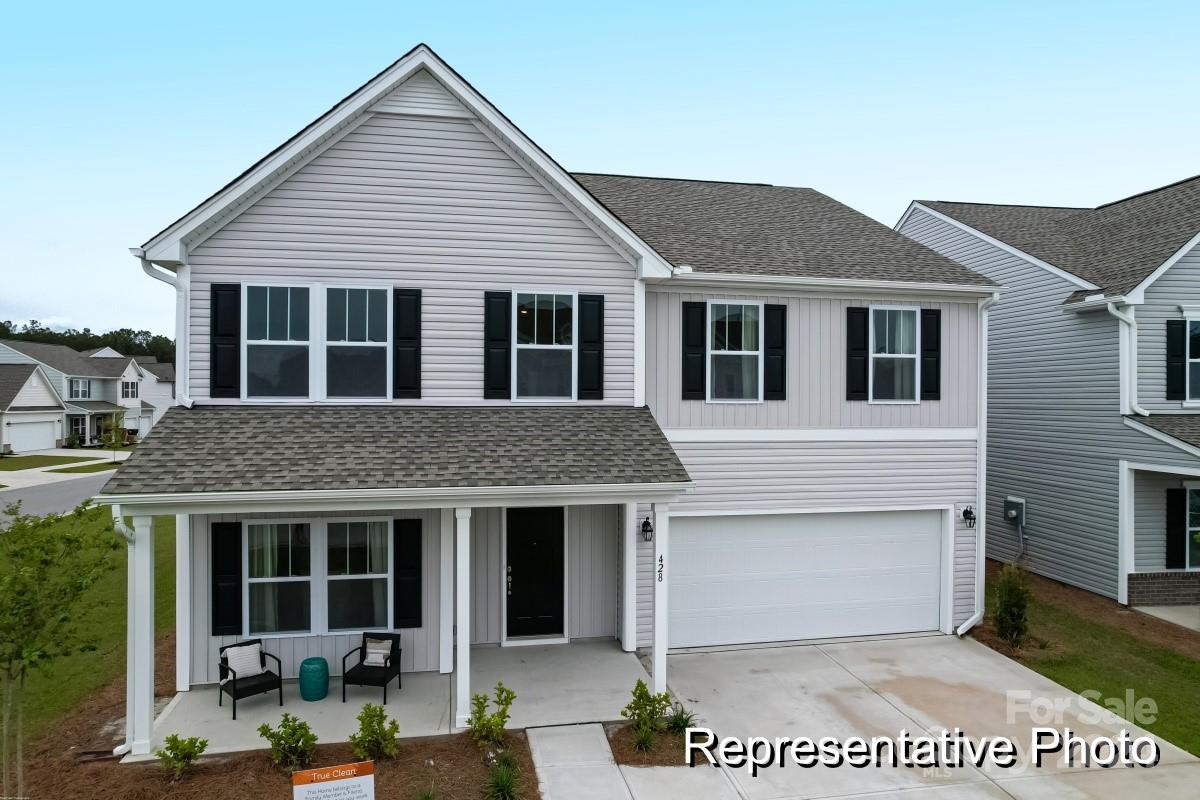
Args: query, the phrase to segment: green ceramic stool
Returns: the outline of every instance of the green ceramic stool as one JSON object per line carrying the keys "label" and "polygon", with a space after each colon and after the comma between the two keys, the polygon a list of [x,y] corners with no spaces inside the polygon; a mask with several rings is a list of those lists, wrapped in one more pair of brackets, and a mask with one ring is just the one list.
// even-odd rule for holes
{"label": "green ceramic stool", "polygon": [[317,701],[325,698],[328,692],[329,672],[327,661],[322,657],[312,657],[304,660],[301,664],[299,670],[299,688],[302,699],[306,701]]}

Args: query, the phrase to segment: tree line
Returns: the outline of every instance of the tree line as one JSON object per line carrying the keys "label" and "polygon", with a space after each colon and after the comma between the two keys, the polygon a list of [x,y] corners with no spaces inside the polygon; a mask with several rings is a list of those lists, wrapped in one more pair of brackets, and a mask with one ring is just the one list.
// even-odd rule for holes
{"label": "tree line", "polygon": [[152,355],[160,362],[173,364],[175,360],[175,344],[171,338],[144,330],[136,331],[129,328],[123,328],[103,333],[96,333],[87,328],[81,329],[54,330],[42,325],[36,319],[24,324],[18,324],[11,321],[0,321],[0,339],[10,339],[33,342],[64,345],[80,351],[104,347],[110,347],[125,356]]}

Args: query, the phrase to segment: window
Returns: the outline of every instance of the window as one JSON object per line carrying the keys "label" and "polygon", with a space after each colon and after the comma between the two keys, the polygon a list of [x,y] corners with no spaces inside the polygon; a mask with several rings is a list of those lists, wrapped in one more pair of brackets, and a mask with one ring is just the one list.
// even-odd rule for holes
{"label": "window", "polygon": [[537,293],[517,292],[516,296],[514,366],[515,376],[515,397],[522,399],[574,399],[575,385],[575,298],[573,294]]}
{"label": "window", "polygon": [[247,617],[249,634],[263,634],[308,632],[311,628],[311,538],[309,525],[302,523],[257,523],[246,526]]}
{"label": "window", "polygon": [[245,389],[247,397],[306,398],[309,394],[309,291],[307,287],[249,286],[246,291],[245,336]]}
{"label": "window", "polygon": [[135,381],[122,381],[121,387],[123,399],[137,399],[139,395],[139,384]]}
{"label": "window", "polygon": [[73,379],[69,380],[69,387],[70,399],[86,400],[91,398],[91,381],[86,379]]}
{"label": "window", "polygon": [[1196,542],[1196,536],[1200,534],[1200,489],[1189,489],[1187,494],[1188,498],[1188,508],[1185,564],[1187,569],[1193,569],[1200,570],[1200,542]]}
{"label": "window", "polygon": [[389,627],[389,554],[388,550],[389,526],[388,521],[329,522],[327,529],[327,601],[329,630],[358,630]]}
{"label": "window", "polygon": [[762,340],[760,326],[762,308],[760,304],[738,304],[712,301],[709,305],[708,340],[709,358],[708,400],[720,402],[759,402],[762,396]]}
{"label": "window", "polygon": [[1200,400],[1200,320],[1188,319],[1187,324],[1187,334],[1186,357],[1187,371],[1186,375],[1187,385],[1187,392],[1186,396],[1188,401]]}
{"label": "window", "polygon": [[870,398],[872,402],[917,402],[918,370],[918,308],[891,308],[871,307],[871,331]]}
{"label": "window", "polygon": [[390,366],[389,349],[389,291],[384,289],[328,288],[326,294],[326,396],[334,398],[384,398],[388,396]]}
{"label": "window", "polygon": [[82,416],[74,415],[68,417],[70,426],[70,432],[79,438],[82,443],[87,443],[87,416]]}

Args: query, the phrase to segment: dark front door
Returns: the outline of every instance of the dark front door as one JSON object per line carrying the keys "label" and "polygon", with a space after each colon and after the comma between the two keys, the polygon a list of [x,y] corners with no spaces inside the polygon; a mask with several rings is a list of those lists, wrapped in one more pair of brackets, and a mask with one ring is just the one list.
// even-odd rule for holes
{"label": "dark front door", "polygon": [[564,620],[564,509],[560,507],[542,508],[514,508],[507,511],[506,541],[507,637],[538,636],[560,636],[565,633]]}

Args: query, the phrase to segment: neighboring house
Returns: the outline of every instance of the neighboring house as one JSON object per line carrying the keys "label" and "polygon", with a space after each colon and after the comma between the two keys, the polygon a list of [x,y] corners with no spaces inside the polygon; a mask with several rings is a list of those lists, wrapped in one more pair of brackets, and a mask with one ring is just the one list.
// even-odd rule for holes
{"label": "neighboring house", "polygon": [[[1200,177],[1091,209],[915,201],[897,226],[901,232],[1001,284],[1004,299],[991,311],[988,474],[989,554],[1007,561],[1021,555],[1031,570],[1133,605],[1200,604],[1200,545],[1195,538],[1200,506],[1200,223]],[[1004,521],[1006,505],[1024,513],[1023,546],[1015,523]]]}
{"label": "neighboring house", "polygon": [[175,404],[175,373],[173,364],[158,362],[156,356],[136,356],[135,359],[142,372],[140,395],[143,405],[150,408],[151,414],[149,422],[151,427],[159,420],[169,407]]}
{"label": "neighboring house", "polygon": [[615,651],[648,648],[655,688],[666,688],[666,648],[966,628],[981,614],[981,479],[985,312],[998,289],[992,282],[811,189],[568,173],[425,46],[418,46],[134,253],[148,274],[177,288],[178,403],[96,499],[132,519],[128,745],[137,754],[150,749],[153,711],[153,514],[177,515],[177,688],[217,682],[218,647],[259,636],[292,678],[304,657],[325,655],[334,671],[365,629],[401,632],[404,670],[452,672],[453,720],[461,727],[469,710],[472,648],[607,638]]}
{"label": "neighboring house", "polygon": [[[60,440],[67,440],[72,434],[83,445],[99,444],[115,412],[122,415],[123,425],[130,436],[140,438],[148,434],[154,423],[173,401],[173,370],[163,372],[171,376],[170,387],[161,385],[158,376],[148,376],[135,358],[125,356],[108,347],[81,352],[64,345],[0,339],[0,363],[39,364],[65,403]],[[143,396],[146,383],[151,383],[150,397]]]}
{"label": "neighboring house", "polygon": [[64,405],[50,378],[37,364],[0,363],[0,453],[20,453],[54,448],[62,445]]}

